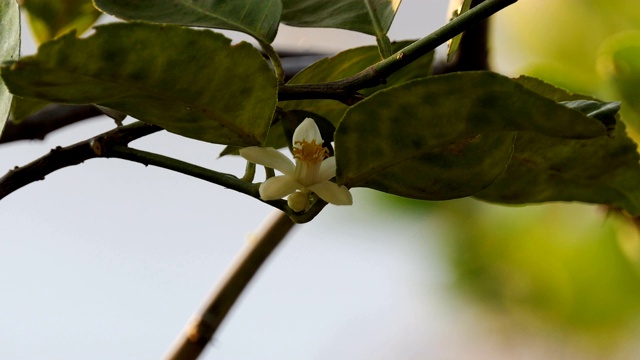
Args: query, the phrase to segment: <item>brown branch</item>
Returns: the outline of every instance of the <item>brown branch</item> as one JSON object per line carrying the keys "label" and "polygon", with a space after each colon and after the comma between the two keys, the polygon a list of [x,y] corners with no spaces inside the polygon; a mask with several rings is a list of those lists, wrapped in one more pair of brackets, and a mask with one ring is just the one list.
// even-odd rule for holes
{"label": "brown branch", "polygon": [[20,167],[16,167],[0,178],[0,199],[21,188],[35,181],[43,180],[48,174],[66,167],[80,164],[86,160],[102,156],[102,151],[106,146],[117,145],[126,145],[132,141],[161,130],[158,126],[150,125],[140,122],[121,127],[115,129],[92,138],[67,147],[57,147],[53,149],[47,154],[24,166]]}
{"label": "brown branch", "polygon": [[13,123],[9,118],[0,138],[0,143],[5,143],[20,140],[32,140],[36,139],[41,140],[49,133],[74,123],[87,119],[102,115],[104,114],[93,105],[62,105],[52,104],[47,106],[42,110],[26,118],[18,124]]}
{"label": "brown branch", "polygon": [[249,239],[235,260],[223,275],[200,311],[196,314],[164,358],[168,360],[190,360],[197,359],[211,339],[225,317],[242,292],[265,261],[292,228],[295,223],[285,214],[276,210],[265,222]]}

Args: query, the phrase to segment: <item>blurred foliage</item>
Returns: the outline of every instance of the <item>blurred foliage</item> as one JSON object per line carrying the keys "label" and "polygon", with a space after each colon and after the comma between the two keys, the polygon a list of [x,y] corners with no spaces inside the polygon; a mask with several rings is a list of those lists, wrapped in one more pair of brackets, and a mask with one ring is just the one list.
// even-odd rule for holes
{"label": "blurred foliage", "polygon": [[26,11],[29,22],[34,36],[39,43],[43,43],[47,41],[55,38],[72,30],[76,30],[79,35],[88,30],[97,20],[102,15],[93,5],[91,0],[20,0],[21,5]]}
{"label": "blurred foliage", "polygon": [[635,226],[616,214],[608,216],[603,208],[580,205],[561,204],[515,208],[501,207],[466,200],[451,203],[441,207],[449,238],[446,242],[458,286],[490,307],[506,315],[524,319],[528,317],[568,332],[589,336],[607,343],[623,334],[638,321],[640,312],[640,241]]}
{"label": "blurred foliage", "polygon": [[562,1],[546,0],[522,1],[496,16],[493,34],[493,61],[499,71],[505,70],[513,75],[524,73],[537,77],[573,92],[586,93],[607,100],[623,100],[622,116],[636,133],[640,128],[640,92],[640,55],[640,8],[636,1],[622,0],[566,0]]}
{"label": "blurred foliage", "polygon": [[[620,214],[608,214],[605,207],[571,204],[559,204],[512,207],[493,205],[470,199],[447,202],[423,202],[428,215],[441,221],[442,243],[446,248],[456,287],[464,294],[511,321],[510,331],[525,333],[530,326],[542,326],[543,330],[569,337],[584,337],[581,343],[599,346],[619,344],[634,336],[640,319],[640,233],[634,221]],[[630,136],[637,141],[640,128],[640,8],[636,1],[620,0],[524,0],[498,14],[493,24],[492,53],[495,70],[514,76],[525,74],[537,77],[572,92],[588,94],[604,99],[622,101],[622,116]],[[417,202],[394,197],[382,204],[418,209]]]}

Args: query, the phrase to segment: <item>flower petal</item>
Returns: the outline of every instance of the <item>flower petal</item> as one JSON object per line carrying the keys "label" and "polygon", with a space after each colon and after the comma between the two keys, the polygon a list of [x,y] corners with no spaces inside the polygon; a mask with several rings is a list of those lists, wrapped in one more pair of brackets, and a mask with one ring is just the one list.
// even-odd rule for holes
{"label": "flower petal", "polygon": [[310,118],[306,118],[295,130],[293,136],[293,141],[294,147],[297,142],[307,141],[305,142],[311,143],[314,139],[316,144],[322,144],[323,142],[319,129],[314,120]]}
{"label": "flower petal", "polygon": [[320,182],[328,180],[336,176],[336,164],[335,157],[331,157],[322,161],[320,167],[316,176],[316,182]]}
{"label": "flower petal", "polygon": [[324,181],[310,186],[307,188],[317,194],[318,196],[329,203],[337,205],[351,205],[353,202],[352,196],[350,192],[346,186],[339,186],[332,182],[328,181]]}
{"label": "flower petal", "polygon": [[294,172],[295,166],[292,161],[279,151],[273,148],[267,148],[252,146],[252,147],[243,148],[239,152],[242,157],[251,162],[271,168],[275,169],[286,175],[292,175]]}
{"label": "flower petal", "polygon": [[266,201],[280,199],[296,191],[300,187],[298,183],[293,179],[288,176],[284,175],[282,176],[278,176],[272,177],[268,179],[260,185],[259,190],[260,195],[261,199]]}

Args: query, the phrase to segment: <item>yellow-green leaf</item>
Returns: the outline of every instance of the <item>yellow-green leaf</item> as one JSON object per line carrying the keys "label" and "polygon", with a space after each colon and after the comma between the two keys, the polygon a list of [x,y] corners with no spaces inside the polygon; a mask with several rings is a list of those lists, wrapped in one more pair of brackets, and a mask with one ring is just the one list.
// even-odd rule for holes
{"label": "yellow-green leaf", "polygon": [[[0,62],[16,60],[19,56],[20,44],[20,14],[18,5],[15,0],[0,0]],[[1,134],[7,120],[11,108],[12,96],[0,78],[0,134]]]}
{"label": "yellow-green leaf", "polygon": [[27,14],[34,36],[39,43],[45,42],[75,29],[80,35],[90,28],[95,22],[101,14],[93,5],[91,0],[22,0],[21,3]]}

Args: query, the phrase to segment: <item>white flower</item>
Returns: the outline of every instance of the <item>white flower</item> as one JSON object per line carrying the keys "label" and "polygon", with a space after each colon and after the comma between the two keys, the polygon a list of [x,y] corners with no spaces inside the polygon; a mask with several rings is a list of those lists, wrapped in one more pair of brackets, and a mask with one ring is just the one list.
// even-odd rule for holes
{"label": "white flower", "polygon": [[288,195],[289,206],[295,211],[304,211],[308,206],[309,193],[314,193],[322,199],[336,205],[352,205],[352,196],[348,189],[328,180],[336,176],[336,165],[334,157],[328,157],[328,149],[322,146],[323,142],[319,129],[311,118],[306,118],[296,129],[293,136],[293,152],[295,164],[283,154],[274,148],[251,147],[240,149],[240,155],[248,161],[278,170],[284,175],[271,177],[260,185],[259,192],[262,199],[266,201],[280,199]]}

